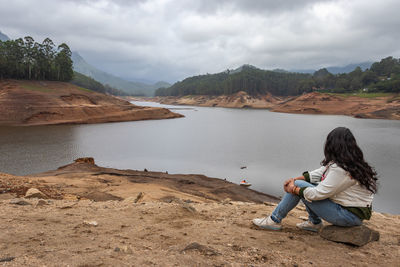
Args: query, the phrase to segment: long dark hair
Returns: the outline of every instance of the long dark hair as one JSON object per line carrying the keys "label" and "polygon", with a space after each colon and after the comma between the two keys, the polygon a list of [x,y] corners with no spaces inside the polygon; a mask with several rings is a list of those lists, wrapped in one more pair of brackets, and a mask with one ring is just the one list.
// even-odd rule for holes
{"label": "long dark hair", "polygon": [[337,127],[328,134],[324,148],[325,159],[320,163],[325,166],[332,162],[336,163],[340,167],[347,171],[353,179],[357,180],[360,184],[373,193],[377,193],[377,173],[364,159],[363,153],[359,147],[351,131],[345,127]]}

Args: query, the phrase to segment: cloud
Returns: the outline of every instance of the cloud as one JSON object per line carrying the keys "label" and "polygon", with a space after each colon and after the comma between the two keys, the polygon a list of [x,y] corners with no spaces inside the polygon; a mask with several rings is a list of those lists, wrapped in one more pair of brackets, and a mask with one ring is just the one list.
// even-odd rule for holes
{"label": "cloud", "polygon": [[399,57],[400,51],[398,44],[400,40],[400,17],[396,14],[400,7],[400,2],[392,0],[351,1],[341,0],[287,0],[283,1],[257,0],[248,1],[244,0],[113,0],[41,0],[39,7],[37,1],[23,0],[0,0],[0,30],[13,38],[30,35],[38,41],[50,36],[56,43],[67,42],[72,49],[80,52],[87,61],[108,72],[130,79],[165,80],[172,82],[192,75],[217,72],[247,63],[263,68],[315,68],[374,60],[390,55]]}

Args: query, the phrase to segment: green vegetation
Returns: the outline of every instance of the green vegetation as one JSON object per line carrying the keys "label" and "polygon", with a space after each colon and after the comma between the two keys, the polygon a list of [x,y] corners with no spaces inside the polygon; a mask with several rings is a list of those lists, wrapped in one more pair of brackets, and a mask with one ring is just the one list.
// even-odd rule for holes
{"label": "green vegetation", "polygon": [[73,78],[70,82],[80,87],[84,90],[86,88],[97,92],[109,94],[123,96],[128,95],[127,93],[121,90],[117,89],[114,88],[108,85],[104,85],[90,77],[89,77],[77,72],[74,72]]}
{"label": "green vegetation", "polygon": [[251,95],[257,95],[269,93],[282,96],[293,95],[299,95],[306,92],[318,91],[323,92],[347,94],[352,94],[357,93],[361,96],[370,97],[369,93],[400,93],[400,59],[396,59],[392,57],[388,57],[372,64],[371,68],[364,71],[358,66],[352,72],[339,74],[334,75],[324,68],[317,71],[312,75],[299,73],[262,70],[249,65],[245,65],[236,70],[228,70],[221,73],[196,76],[188,78],[175,84],[168,88],[161,88],[156,91],[156,96],[208,95],[229,95],[240,91],[244,91]]}
{"label": "green vegetation", "polygon": [[52,90],[48,88],[34,85],[32,84],[26,84],[22,83],[21,86],[22,88],[33,91],[47,92],[51,92]]}
{"label": "green vegetation", "polygon": [[21,38],[14,40],[0,41],[0,78],[12,78],[17,79],[40,80],[68,81],[72,78],[73,72],[72,67],[71,52],[68,46],[64,43],[60,45],[56,48],[51,39],[47,38],[41,43],[35,42],[33,38],[28,36],[23,39]]}

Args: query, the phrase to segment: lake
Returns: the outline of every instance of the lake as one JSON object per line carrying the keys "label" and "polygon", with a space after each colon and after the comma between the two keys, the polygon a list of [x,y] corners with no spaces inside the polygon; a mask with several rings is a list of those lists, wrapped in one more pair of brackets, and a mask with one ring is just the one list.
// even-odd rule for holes
{"label": "lake", "polygon": [[351,129],[364,153],[366,159],[379,172],[380,184],[379,192],[374,201],[374,210],[400,214],[400,121],[360,119],[343,116],[287,114],[270,112],[266,110],[173,106],[167,106],[154,103],[133,102],[136,104],[168,107],[187,117],[176,119],[84,125],[70,125],[27,127],[0,127],[0,172],[22,175],[47,171],[72,162],[75,158],[90,156],[95,158],[96,164],[107,167],[143,170],[145,168],[152,171],[166,171],[170,173],[194,173],[221,178],[237,183],[244,179],[252,183],[251,188],[280,197],[283,193],[282,184],[285,179],[298,176],[304,171],[318,168],[323,156],[323,144],[328,133],[335,127],[345,126]]}

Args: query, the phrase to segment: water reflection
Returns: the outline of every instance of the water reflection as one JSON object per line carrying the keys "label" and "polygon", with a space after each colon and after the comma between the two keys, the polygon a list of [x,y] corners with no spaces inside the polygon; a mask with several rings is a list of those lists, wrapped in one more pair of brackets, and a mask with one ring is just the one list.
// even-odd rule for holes
{"label": "water reflection", "polygon": [[76,143],[76,126],[36,126],[34,127],[0,127],[0,171],[18,175],[22,175],[46,171],[70,163],[72,158],[79,154],[79,149]]}

